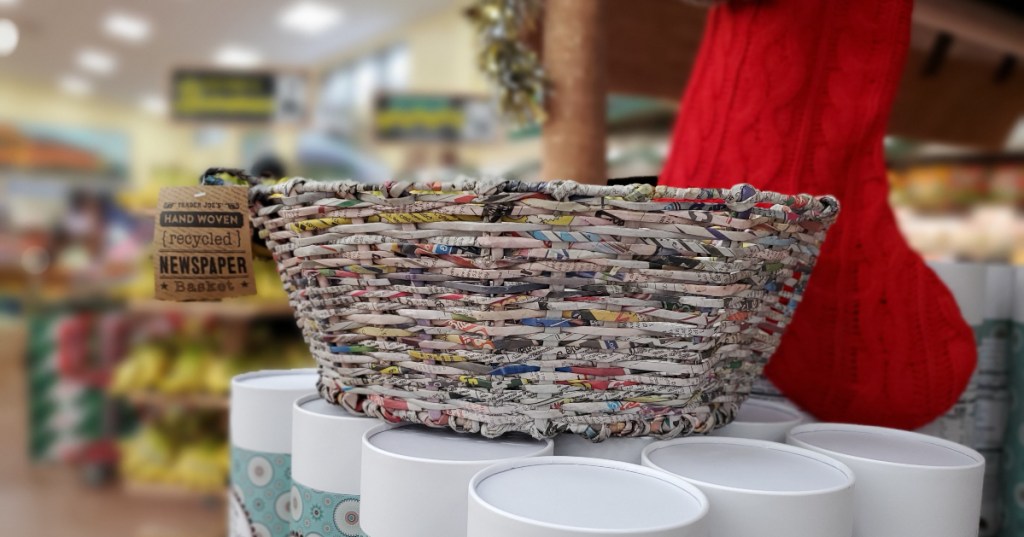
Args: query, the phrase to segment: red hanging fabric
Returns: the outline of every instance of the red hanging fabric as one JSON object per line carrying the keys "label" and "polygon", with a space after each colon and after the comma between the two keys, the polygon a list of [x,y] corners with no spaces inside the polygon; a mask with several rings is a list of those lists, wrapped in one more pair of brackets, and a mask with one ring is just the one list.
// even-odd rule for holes
{"label": "red hanging fabric", "polygon": [[976,351],[972,333],[947,288],[908,246],[899,232],[887,200],[888,190],[883,154],[883,138],[905,61],[910,32],[911,0],[766,0],[730,3],[712,9],[700,53],[683,100],[670,153],[660,181],[670,186],[721,187],[744,181],[762,189],[790,193],[834,194],[842,204],[842,214],[830,233],[799,308],[766,372],[786,395],[820,419],[908,428],[920,427],[948,410],[962,393],[975,366]]}

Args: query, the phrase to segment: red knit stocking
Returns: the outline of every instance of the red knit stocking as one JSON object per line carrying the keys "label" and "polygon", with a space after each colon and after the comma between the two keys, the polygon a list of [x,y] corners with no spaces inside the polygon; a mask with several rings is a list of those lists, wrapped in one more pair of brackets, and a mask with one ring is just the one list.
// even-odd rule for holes
{"label": "red knit stocking", "polygon": [[827,240],[801,304],[767,370],[768,376],[792,399],[822,420],[868,423],[907,428],[922,426],[948,409],[964,389],[975,364],[974,338],[948,290],[902,239],[887,201],[888,192],[882,150],[884,133],[908,47],[912,0],[762,0],[755,2],[736,2],[712,9],[701,51],[685,96],[662,183],[675,186],[723,187],[742,182],[784,193],[836,194],[842,204],[842,213]]}

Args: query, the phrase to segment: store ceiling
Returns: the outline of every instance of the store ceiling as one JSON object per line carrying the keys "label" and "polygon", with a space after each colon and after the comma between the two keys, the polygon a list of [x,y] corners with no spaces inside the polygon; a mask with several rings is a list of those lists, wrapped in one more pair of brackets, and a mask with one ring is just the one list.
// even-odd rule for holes
{"label": "store ceiling", "polygon": [[[0,0],[0,18],[12,18],[21,29],[22,40],[14,55],[0,59],[0,75],[21,78],[55,86],[67,74],[76,74],[92,84],[96,95],[131,105],[138,105],[147,97],[165,94],[172,68],[211,65],[216,51],[227,44],[254,50],[267,66],[296,67],[320,65],[405,24],[467,1],[457,0]],[[1006,55],[1024,49],[1024,15],[1022,0],[917,0],[912,52],[892,127],[898,134],[997,148],[1024,109],[1024,71]],[[609,77],[613,91],[678,99],[699,43],[706,11],[675,0],[609,1]],[[283,10],[296,3],[308,1],[342,7],[345,19],[333,29],[316,36],[297,35],[284,30],[279,22]],[[144,17],[152,26],[152,35],[140,44],[116,41],[103,33],[103,18],[116,10]],[[87,48],[109,53],[116,59],[117,67],[108,75],[85,73],[75,60]],[[921,71],[942,30],[956,37],[940,70],[926,76]]]}
{"label": "store ceiling", "polygon": [[[996,150],[1002,147],[1020,117],[1024,117],[1024,71],[1013,54],[1024,49],[1024,19],[1003,11],[1002,0],[916,0],[911,50],[889,128],[892,134],[917,139]],[[686,84],[700,41],[706,11],[677,1],[656,0],[608,3],[608,36],[609,84],[613,91],[677,99]],[[935,50],[943,33],[952,36],[944,52]],[[676,28],[675,32],[658,32],[659,27]]]}
{"label": "store ceiling", "polygon": [[[335,28],[318,36],[304,36],[286,32],[278,22],[282,11],[298,0],[19,0],[0,2],[0,17],[13,19],[21,30],[21,42],[12,57],[0,58],[0,74],[56,85],[61,77],[76,73],[92,81],[97,95],[135,104],[144,96],[165,92],[170,70],[177,66],[209,66],[217,50],[226,45],[236,45],[259,52],[267,66],[298,67],[314,65],[339,55],[383,33],[400,27],[408,22],[452,6],[456,0],[323,0],[342,8],[344,19]],[[121,42],[104,34],[103,19],[116,10],[145,18],[152,26],[151,37],[140,43]],[[111,53],[118,63],[115,72],[105,75],[84,74],[75,59],[87,47]]]}

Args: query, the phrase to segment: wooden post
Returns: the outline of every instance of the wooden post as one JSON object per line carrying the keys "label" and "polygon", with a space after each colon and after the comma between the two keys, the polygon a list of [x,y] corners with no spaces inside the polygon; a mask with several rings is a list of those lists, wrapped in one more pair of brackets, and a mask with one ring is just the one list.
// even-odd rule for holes
{"label": "wooden post", "polygon": [[569,179],[588,184],[605,184],[607,179],[606,160],[606,112],[607,80],[605,0],[546,0],[543,27],[543,63],[552,86],[547,97],[549,117],[543,128],[543,162],[541,178],[545,180]]}

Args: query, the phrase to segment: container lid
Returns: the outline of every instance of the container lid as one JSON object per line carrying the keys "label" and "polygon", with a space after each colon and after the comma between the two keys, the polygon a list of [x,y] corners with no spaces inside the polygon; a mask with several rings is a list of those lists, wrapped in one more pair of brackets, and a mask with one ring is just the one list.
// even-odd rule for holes
{"label": "container lid", "polygon": [[240,375],[233,378],[231,388],[231,441],[233,445],[248,450],[272,453],[290,453],[291,439],[292,405],[297,398],[316,393],[317,369],[294,369],[290,370],[269,370]]}
{"label": "container lid", "polygon": [[853,472],[843,464],[811,451],[773,442],[735,438],[711,437],[707,438],[689,438],[653,444],[644,451],[645,464],[679,476],[693,483],[738,491],[793,494],[826,492],[843,489],[853,485]]}
{"label": "container lid", "polygon": [[571,456],[613,460],[635,464],[640,464],[642,451],[647,446],[656,441],[654,437],[610,437],[598,443],[594,442],[587,438],[574,434],[562,434],[554,438],[554,454],[558,456]]}
{"label": "container lid", "polygon": [[307,391],[315,387],[317,377],[314,370],[295,370],[297,371],[267,372],[260,372],[251,376],[239,375],[237,385],[243,385],[248,388],[272,391],[285,391],[302,390]]}
{"label": "container lid", "polygon": [[352,414],[339,405],[330,404],[319,396],[310,396],[297,401],[297,406],[303,411],[326,417],[331,417],[361,419],[366,419],[366,417]]}
{"label": "container lid", "polygon": [[236,376],[232,379],[232,390],[242,389],[247,390],[288,391],[304,391],[315,390],[318,377],[317,370],[312,368],[304,368],[300,369],[266,370],[247,373]]}
{"label": "container lid", "polygon": [[360,467],[363,435],[370,429],[379,425],[378,421],[370,417],[351,414],[342,407],[328,403],[316,394],[296,400],[294,407],[292,430],[292,477],[295,483],[326,492],[358,495],[360,488]]}
{"label": "container lid", "polygon": [[823,423],[796,427],[790,434],[791,440],[813,446],[827,452],[868,460],[903,465],[955,468],[973,467],[984,462],[983,457],[972,449],[952,442],[922,434],[888,428],[843,424],[831,424]]}
{"label": "container lid", "polygon": [[742,404],[733,422],[734,423],[767,423],[771,424],[782,423],[788,423],[802,420],[803,416],[795,409],[782,404],[754,399],[749,399]]}
{"label": "container lid", "polygon": [[471,484],[471,496],[481,504],[505,517],[515,518],[530,525],[582,530],[599,530],[603,533],[625,530],[639,531],[688,526],[704,517],[708,511],[708,500],[699,490],[674,476],[627,463],[572,457],[543,457],[508,463],[487,469],[476,476]]}
{"label": "container lid", "polygon": [[381,426],[366,432],[366,443],[381,451],[402,457],[439,462],[476,462],[535,456],[539,454],[547,448],[550,442],[538,441],[526,436],[506,436],[496,439],[483,438],[477,435],[463,434],[446,429],[436,429],[407,425],[400,426]]}

